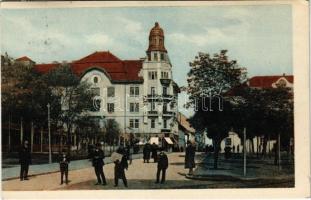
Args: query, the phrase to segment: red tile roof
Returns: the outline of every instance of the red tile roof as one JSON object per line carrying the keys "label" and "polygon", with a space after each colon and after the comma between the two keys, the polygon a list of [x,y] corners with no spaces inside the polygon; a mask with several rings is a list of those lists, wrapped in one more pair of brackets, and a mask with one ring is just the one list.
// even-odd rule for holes
{"label": "red tile roof", "polygon": [[56,64],[52,63],[54,64],[36,64],[35,66],[35,70],[40,73],[45,74],[43,73],[48,73],[49,71],[54,69],[60,65],[59,63],[54,63]]}
{"label": "red tile roof", "polygon": [[249,79],[248,83],[250,87],[263,88],[272,88],[272,84],[274,83],[282,77],[284,77],[288,82],[293,83],[293,76],[291,75],[286,75],[282,76],[255,76],[250,79]]}
{"label": "red tile roof", "polygon": [[191,126],[189,122],[187,117],[183,114],[180,112],[178,112],[177,115],[177,120],[180,126],[184,128],[184,129],[190,133],[193,133],[191,134],[195,133],[195,129],[192,127]]}
{"label": "red tile roof", "polygon": [[[79,60],[74,61],[69,64],[74,73],[79,76],[83,76],[88,70],[95,68],[106,71],[112,82],[141,82],[144,80],[140,77],[138,75],[142,67],[142,60],[121,60],[117,57],[108,51],[105,52],[95,52]],[[50,70],[60,65],[58,64],[39,64],[35,66],[40,73],[46,73]]]}
{"label": "red tile roof", "polygon": [[17,58],[16,61],[28,61],[35,62],[29,58],[30,57],[24,56],[23,57]]}

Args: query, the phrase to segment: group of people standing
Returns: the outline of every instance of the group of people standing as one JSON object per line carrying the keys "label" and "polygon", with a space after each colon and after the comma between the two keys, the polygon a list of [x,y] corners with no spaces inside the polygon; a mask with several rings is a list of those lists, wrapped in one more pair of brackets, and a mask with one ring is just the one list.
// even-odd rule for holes
{"label": "group of people standing", "polygon": [[154,142],[152,145],[149,143],[145,144],[145,145],[143,149],[143,157],[144,163],[149,163],[150,158],[152,158],[154,161],[155,164],[157,161],[157,153],[159,149],[158,144],[157,146]]}
{"label": "group of people standing", "polygon": [[[143,157],[144,163],[149,163],[150,158],[153,158],[154,163],[157,163],[156,182],[154,183],[159,183],[164,184],[166,177],[166,171],[168,168],[168,158],[166,154],[162,148],[159,148],[154,142],[151,146],[148,142],[143,149]],[[130,164],[132,163],[132,152],[130,147],[124,148],[120,146],[117,152],[121,157],[113,161],[115,165],[114,168],[114,186],[117,187],[118,185],[118,180],[122,179],[125,187],[129,187],[127,181],[125,174],[125,170],[128,170],[128,159]],[[101,148],[101,144],[99,142],[91,152],[90,156],[97,180],[97,183],[94,185],[107,185],[107,183],[104,172],[103,168],[105,164],[104,162],[105,156],[104,152]],[[31,158],[31,154],[28,145],[28,141],[25,141],[19,153],[19,161],[21,165],[20,176],[20,181],[28,180],[28,172],[29,166],[32,162]],[[189,170],[189,174],[193,176],[193,170],[195,167],[195,145],[190,142],[187,143],[185,158],[185,168]],[[65,178],[65,183],[68,185],[68,174],[70,159],[68,153],[62,152],[59,158],[59,162],[61,178],[61,184],[64,184],[64,176]],[[160,176],[162,173],[161,180],[160,182]],[[160,152],[158,155],[158,151]]]}

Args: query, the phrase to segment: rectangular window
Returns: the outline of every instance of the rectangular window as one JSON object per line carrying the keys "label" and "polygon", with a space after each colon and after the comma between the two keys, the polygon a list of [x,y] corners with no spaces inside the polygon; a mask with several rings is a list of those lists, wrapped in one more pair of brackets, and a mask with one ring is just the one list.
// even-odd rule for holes
{"label": "rectangular window", "polygon": [[158,54],[156,53],[154,53],[154,60],[157,61],[158,61]]}
{"label": "rectangular window", "polygon": [[135,119],[135,128],[139,128],[139,119]]}
{"label": "rectangular window", "polygon": [[164,58],[164,53],[161,53],[160,57],[161,55],[161,61],[162,61],[166,60]]}
{"label": "rectangular window", "polygon": [[139,103],[130,103],[130,112],[139,112]]}
{"label": "rectangular window", "polygon": [[226,138],[225,143],[226,146],[230,146],[231,144],[231,138]]}
{"label": "rectangular window", "polygon": [[167,110],[167,103],[165,101],[163,104],[163,112],[166,112]]}
{"label": "rectangular window", "polygon": [[130,119],[130,128],[134,128],[134,119]]}
{"label": "rectangular window", "polygon": [[114,112],[114,103],[107,103],[107,111],[110,113]]}
{"label": "rectangular window", "polygon": [[157,79],[157,72],[155,71],[152,71],[148,72],[148,74],[149,80],[153,80]]}
{"label": "rectangular window", "polygon": [[113,87],[108,87],[107,90],[107,96],[110,97],[114,97],[115,95],[115,88]]}
{"label": "rectangular window", "polygon": [[168,79],[169,78],[168,73],[169,72],[161,72],[161,78],[166,79]]}
{"label": "rectangular window", "polygon": [[130,128],[139,128],[139,119],[130,119]]}
{"label": "rectangular window", "polygon": [[167,120],[165,118],[163,121],[163,126],[165,130],[167,127]]}
{"label": "rectangular window", "polygon": [[130,97],[138,97],[139,95],[139,87],[135,86],[131,87],[130,88]]}
{"label": "rectangular window", "polygon": [[155,109],[155,102],[152,101],[151,104],[151,111],[154,111]]}
{"label": "rectangular window", "polygon": [[163,87],[163,95],[167,95],[167,87]]}
{"label": "rectangular window", "polygon": [[151,119],[151,128],[155,128],[155,119]]}
{"label": "rectangular window", "polygon": [[155,96],[155,87],[151,87],[151,95],[154,96]]}

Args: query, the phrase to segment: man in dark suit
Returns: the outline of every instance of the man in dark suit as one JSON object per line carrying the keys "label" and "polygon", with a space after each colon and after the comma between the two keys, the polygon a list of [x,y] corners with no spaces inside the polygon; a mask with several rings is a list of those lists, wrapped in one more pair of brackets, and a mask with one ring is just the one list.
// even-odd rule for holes
{"label": "man in dark suit", "polygon": [[152,157],[154,159],[154,163],[158,162],[157,161],[157,155],[158,147],[154,142],[151,147]]}
{"label": "man in dark suit", "polygon": [[115,185],[113,186],[117,187],[118,185],[118,180],[121,179],[122,179],[125,187],[128,187],[127,180],[125,174],[125,168],[126,170],[128,169],[128,165],[126,155],[125,155],[126,153],[123,148],[119,148],[116,152],[122,155],[121,161],[119,160],[117,160],[113,163],[115,163],[114,173],[115,177]]}
{"label": "man in dark suit", "polygon": [[98,143],[95,148],[94,152],[92,154],[92,162],[95,172],[95,173],[97,177],[97,183],[94,185],[98,185],[100,184],[107,185],[105,177],[103,170],[104,162],[104,154],[103,150],[100,149],[101,145]]}
{"label": "man in dark suit", "polygon": [[25,180],[29,180],[28,178],[28,174],[29,166],[32,162],[31,159],[31,155],[30,150],[28,146],[28,140],[24,141],[23,145],[20,150],[19,153],[19,162],[21,166],[20,175],[20,179],[21,181]]}
{"label": "man in dark suit", "polygon": [[145,164],[146,162],[149,163],[150,158],[150,154],[151,148],[149,143],[145,144],[145,145],[143,149],[143,158]]}
{"label": "man in dark suit", "polygon": [[165,181],[166,171],[168,167],[168,158],[164,151],[162,150],[159,155],[158,158],[157,171],[157,175],[156,179],[157,177],[156,183],[159,183],[160,178],[160,174],[162,170],[161,184],[163,184]]}
{"label": "man in dark suit", "polygon": [[70,163],[69,158],[69,156],[64,152],[62,152],[61,156],[60,154],[59,162],[60,166],[61,178],[61,184],[63,184],[63,178],[65,174],[65,183],[68,184],[68,171],[69,161]]}

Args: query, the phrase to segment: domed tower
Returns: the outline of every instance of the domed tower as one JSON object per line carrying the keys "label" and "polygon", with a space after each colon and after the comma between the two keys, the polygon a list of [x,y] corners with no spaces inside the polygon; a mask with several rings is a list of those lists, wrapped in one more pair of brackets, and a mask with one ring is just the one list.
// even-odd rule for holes
{"label": "domed tower", "polygon": [[149,38],[149,45],[146,51],[147,56],[143,63],[143,67],[140,73],[143,77],[144,81],[143,85],[144,105],[144,131],[148,133],[148,137],[153,137],[153,136],[162,138],[165,137],[169,137],[173,130],[171,124],[175,123],[174,122],[174,115],[177,111],[177,107],[173,104],[174,96],[174,86],[172,78],[172,66],[169,59],[167,51],[164,44],[164,40],[165,38],[163,29],[160,26],[157,21],[150,31]]}
{"label": "domed tower", "polygon": [[162,28],[160,26],[158,22],[156,22],[154,27],[150,30],[149,39],[149,46],[146,52],[147,54],[148,61],[168,61],[167,55],[167,51],[164,45],[164,32]]}

